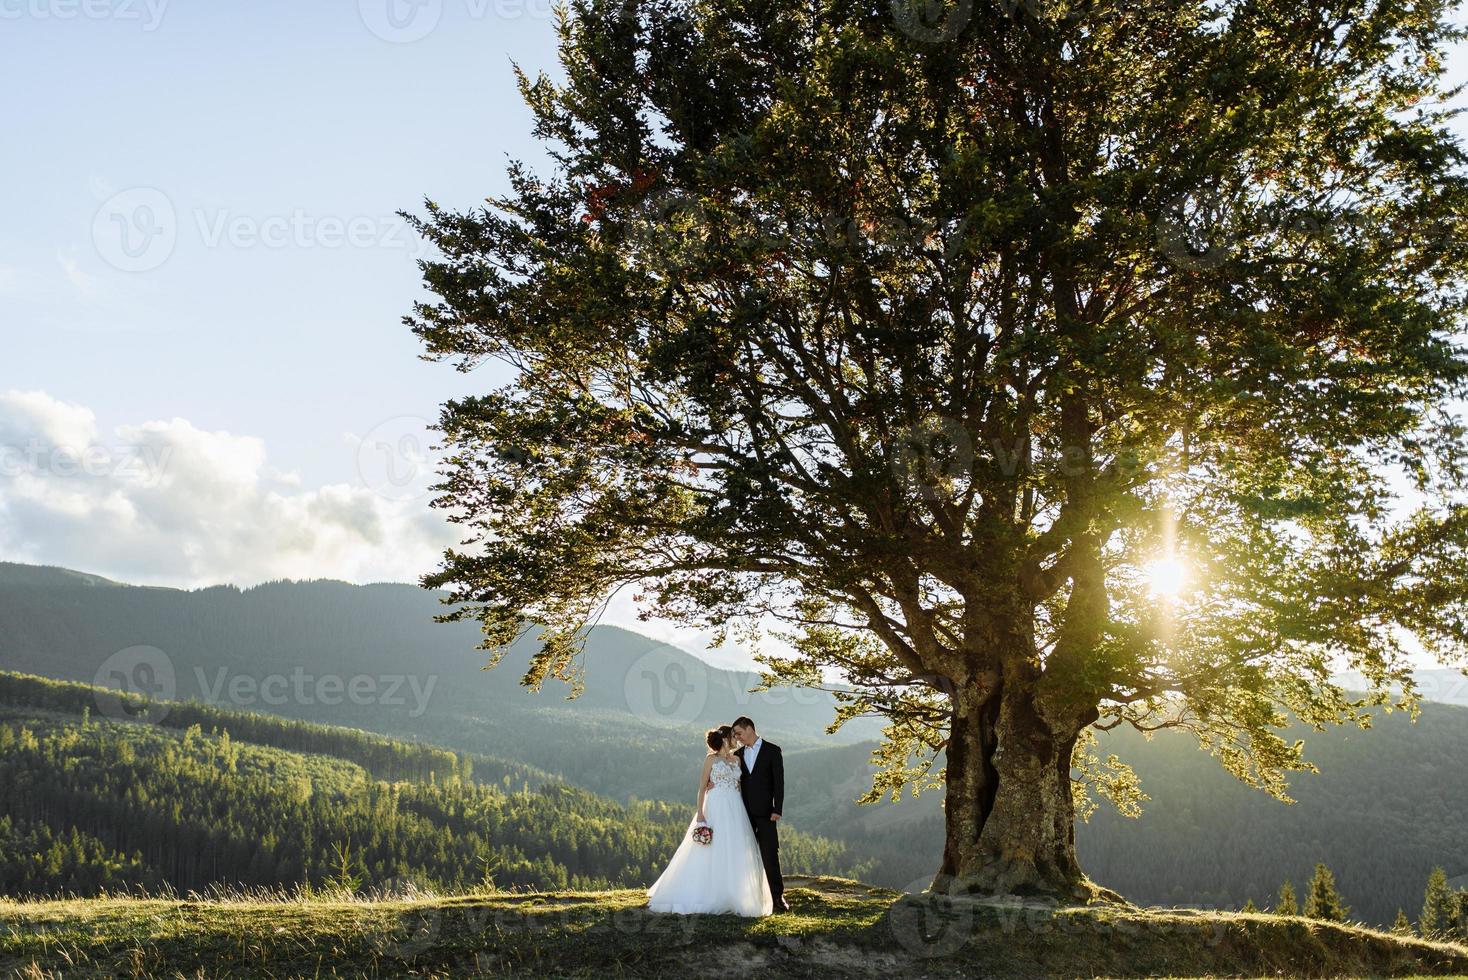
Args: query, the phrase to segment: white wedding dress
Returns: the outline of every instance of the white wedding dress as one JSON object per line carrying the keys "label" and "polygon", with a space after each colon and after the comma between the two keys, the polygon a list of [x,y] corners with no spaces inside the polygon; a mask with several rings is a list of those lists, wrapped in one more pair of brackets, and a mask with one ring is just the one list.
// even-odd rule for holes
{"label": "white wedding dress", "polygon": [[690,913],[732,913],[745,916],[769,916],[774,906],[756,840],[739,789],[740,765],[715,759],[709,776],[714,786],[706,792],[704,803],[705,821],[713,831],[712,841],[706,845],[696,843],[690,834],[697,824],[696,814],[662,876],[648,889],[649,909],[657,912]]}

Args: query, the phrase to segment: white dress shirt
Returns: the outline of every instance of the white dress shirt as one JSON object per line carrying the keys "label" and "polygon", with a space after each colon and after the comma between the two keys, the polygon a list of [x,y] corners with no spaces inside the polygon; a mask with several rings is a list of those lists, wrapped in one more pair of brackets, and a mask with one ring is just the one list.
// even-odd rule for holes
{"label": "white dress shirt", "polygon": [[744,757],[747,771],[752,773],[754,768],[758,752],[762,744],[762,738],[757,738],[754,744],[745,748]]}

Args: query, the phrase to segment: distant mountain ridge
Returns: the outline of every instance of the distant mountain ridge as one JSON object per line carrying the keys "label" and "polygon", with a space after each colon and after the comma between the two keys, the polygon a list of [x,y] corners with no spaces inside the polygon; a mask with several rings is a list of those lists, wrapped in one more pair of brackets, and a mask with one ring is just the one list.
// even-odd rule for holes
{"label": "distant mountain ridge", "polygon": [[[276,582],[245,590],[227,586],[191,591],[137,587],[102,588],[65,570],[0,565],[0,668],[90,683],[114,656],[145,681],[152,666],[128,650],[141,646],[165,651],[181,698],[213,689],[228,706],[372,731],[515,761],[616,800],[663,800],[691,808],[703,727],[749,713],[786,752],[788,818],[792,827],[849,845],[854,858],[874,862],[870,881],[892,887],[924,886],[936,868],[942,845],[942,792],[861,808],[852,802],[870,787],[871,720],[823,735],[832,714],[829,698],[810,692],[749,695],[755,677],[713,668],[688,653],[616,627],[597,628],[588,642],[586,694],[568,703],[564,686],[551,681],[537,695],[518,684],[534,641],[519,644],[499,667],[484,673],[474,625],[432,623],[442,608],[435,596],[414,586]],[[1291,730],[1322,771],[1290,779],[1297,806],[1282,805],[1232,779],[1186,735],[1163,731],[1149,741],[1126,730],[1103,734],[1101,748],[1134,765],[1151,800],[1138,821],[1124,819],[1108,808],[1075,829],[1082,866],[1096,879],[1143,903],[1241,906],[1247,897],[1265,906],[1286,876],[1300,889],[1316,860],[1328,862],[1355,916],[1388,925],[1399,906],[1415,917],[1429,869],[1442,864],[1451,879],[1468,872],[1468,766],[1468,706],[1427,704],[1417,725],[1398,713],[1379,716],[1372,732]],[[383,703],[384,685],[362,705],[340,692],[327,704],[309,684],[303,700],[288,685],[297,670],[318,679],[332,675],[376,681],[395,674],[433,683],[424,711],[416,713],[412,687],[403,684],[398,704]],[[272,678],[286,682],[284,702],[264,703],[260,689],[228,685]]]}
{"label": "distant mountain ridge", "polygon": [[103,577],[56,566],[43,566],[4,562],[0,562],[0,587],[7,586],[88,585],[103,587],[119,587],[125,584]]}
{"label": "distant mountain ridge", "polygon": [[[431,699],[433,713],[478,712],[510,702],[509,710],[565,706],[570,688],[554,678],[532,693],[519,684],[537,644],[532,636],[515,645],[494,670],[482,671],[488,653],[478,649],[482,636],[474,624],[436,624],[432,619],[445,611],[439,595],[408,584],[357,585],[329,580],[271,582],[245,589],[226,585],[194,590],[129,586],[66,569],[0,563],[0,667],[85,682],[112,682],[98,675],[118,652],[138,647],[153,647],[171,670],[174,696],[216,702],[221,695],[239,707],[260,708],[259,702],[238,703],[239,697],[264,698],[253,686],[280,676],[415,677]],[[618,627],[600,625],[590,631],[583,660],[587,685],[575,708],[634,715],[644,725],[687,732],[749,714],[773,735],[804,744],[850,743],[878,735],[876,724],[859,720],[834,737],[823,732],[834,716],[834,697],[824,692],[786,688],[751,695],[758,674],[719,669],[689,652]],[[361,723],[349,705],[326,716],[341,723]],[[379,704],[372,706],[389,716],[402,705]],[[262,705],[289,715],[294,705]]]}

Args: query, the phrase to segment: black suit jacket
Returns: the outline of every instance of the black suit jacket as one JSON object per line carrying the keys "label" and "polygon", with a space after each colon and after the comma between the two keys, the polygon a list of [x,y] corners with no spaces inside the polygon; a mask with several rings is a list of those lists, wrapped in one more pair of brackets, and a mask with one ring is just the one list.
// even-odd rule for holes
{"label": "black suit jacket", "polygon": [[773,813],[783,813],[784,774],[782,753],[778,745],[764,739],[755,760],[753,772],[744,761],[746,748],[741,747],[736,753],[741,761],[741,794],[748,813],[753,817],[767,817]]}

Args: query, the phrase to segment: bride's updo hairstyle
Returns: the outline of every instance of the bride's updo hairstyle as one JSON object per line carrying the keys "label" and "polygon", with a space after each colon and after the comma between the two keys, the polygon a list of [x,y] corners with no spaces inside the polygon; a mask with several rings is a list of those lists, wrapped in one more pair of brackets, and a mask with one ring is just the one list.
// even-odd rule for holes
{"label": "bride's updo hairstyle", "polygon": [[729,726],[722,726],[710,729],[706,732],[706,742],[708,746],[712,751],[717,752],[721,750],[725,740],[732,735],[732,728]]}

